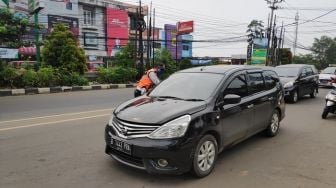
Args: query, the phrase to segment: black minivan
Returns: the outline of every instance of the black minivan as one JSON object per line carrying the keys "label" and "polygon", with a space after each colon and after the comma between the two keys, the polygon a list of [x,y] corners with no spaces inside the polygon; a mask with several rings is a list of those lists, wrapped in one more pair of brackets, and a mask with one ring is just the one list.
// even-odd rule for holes
{"label": "black minivan", "polygon": [[299,100],[299,98],[305,95],[310,95],[311,98],[315,98],[318,92],[319,81],[319,77],[315,67],[313,65],[299,64],[290,64],[288,65],[282,65],[275,67],[275,70],[280,78],[281,83],[282,82],[285,92],[285,99],[290,102],[295,103]]}
{"label": "black minivan", "polygon": [[179,174],[191,171],[198,177],[203,177],[209,174],[214,167],[218,153],[244,140],[257,133],[263,131],[269,136],[274,136],[278,133],[280,122],[285,117],[285,108],[283,88],[275,71],[268,67],[235,66],[231,65],[218,65],[193,68],[181,71],[174,74],[160,84],[151,92],[147,95],[130,100],[117,107],[105,129],[106,153],[119,162],[132,167],[145,170],[150,173],[171,174]]}

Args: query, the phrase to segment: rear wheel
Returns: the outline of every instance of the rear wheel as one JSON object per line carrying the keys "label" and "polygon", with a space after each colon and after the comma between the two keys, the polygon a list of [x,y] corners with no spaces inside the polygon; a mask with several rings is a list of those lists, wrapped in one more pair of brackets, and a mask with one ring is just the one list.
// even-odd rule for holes
{"label": "rear wheel", "polygon": [[280,114],[278,110],[275,110],[272,115],[269,125],[266,130],[266,135],[270,137],[272,137],[276,136],[279,130],[280,124]]}
{"label": "rear wheel", "polygon": [[215,138],[211,135],[205,135],[199,142],[194,153],[193,160],[193,167],[192,171],[194,175],[200,178],[204,177],[210,174],[214,167],[218,152],[218,146]]}

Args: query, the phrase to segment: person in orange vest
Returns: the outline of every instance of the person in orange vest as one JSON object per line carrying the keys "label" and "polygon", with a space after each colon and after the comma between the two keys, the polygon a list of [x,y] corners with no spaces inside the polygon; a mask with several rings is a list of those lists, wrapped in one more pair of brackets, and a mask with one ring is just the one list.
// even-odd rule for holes
{"label": "person in orange vest", "polygon": [[139,81],[136,88],[134,92],[134,97],[137,97],[142,95],[146,93],[150,90],[155,86],[156,86],[161,82],[159,78],[157,77],[160,75],[164,72],[164,68],[165,68],[163,64],[160,64],[151,69],[146,71],[145,73]]}

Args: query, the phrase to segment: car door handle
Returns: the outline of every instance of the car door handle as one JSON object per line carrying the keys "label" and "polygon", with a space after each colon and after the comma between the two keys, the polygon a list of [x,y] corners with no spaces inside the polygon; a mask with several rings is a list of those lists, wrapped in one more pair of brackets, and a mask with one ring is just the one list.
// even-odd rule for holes
{"label": "car door handle", "polygon": [[254,107],[254,104],[251,104],[246,107],[249,109],[250,109]]}

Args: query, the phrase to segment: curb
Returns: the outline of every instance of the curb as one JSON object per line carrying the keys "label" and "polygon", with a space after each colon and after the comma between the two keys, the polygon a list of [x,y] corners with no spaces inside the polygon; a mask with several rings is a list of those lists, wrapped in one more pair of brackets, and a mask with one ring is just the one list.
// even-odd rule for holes
{"label": "curb", "polygon": [[71,86],[73,87],[66,86],[60,87],[40,88],[35,88],[15,89],[0,89],[0,97],[9,96],[27,95],[36,94],[42,94],[57,93],[68,92],[83,91],[98,90],[115,89],[128,88],[132,88],[136,87],[136,84],[104,84],[100,85],[82,86]]}

